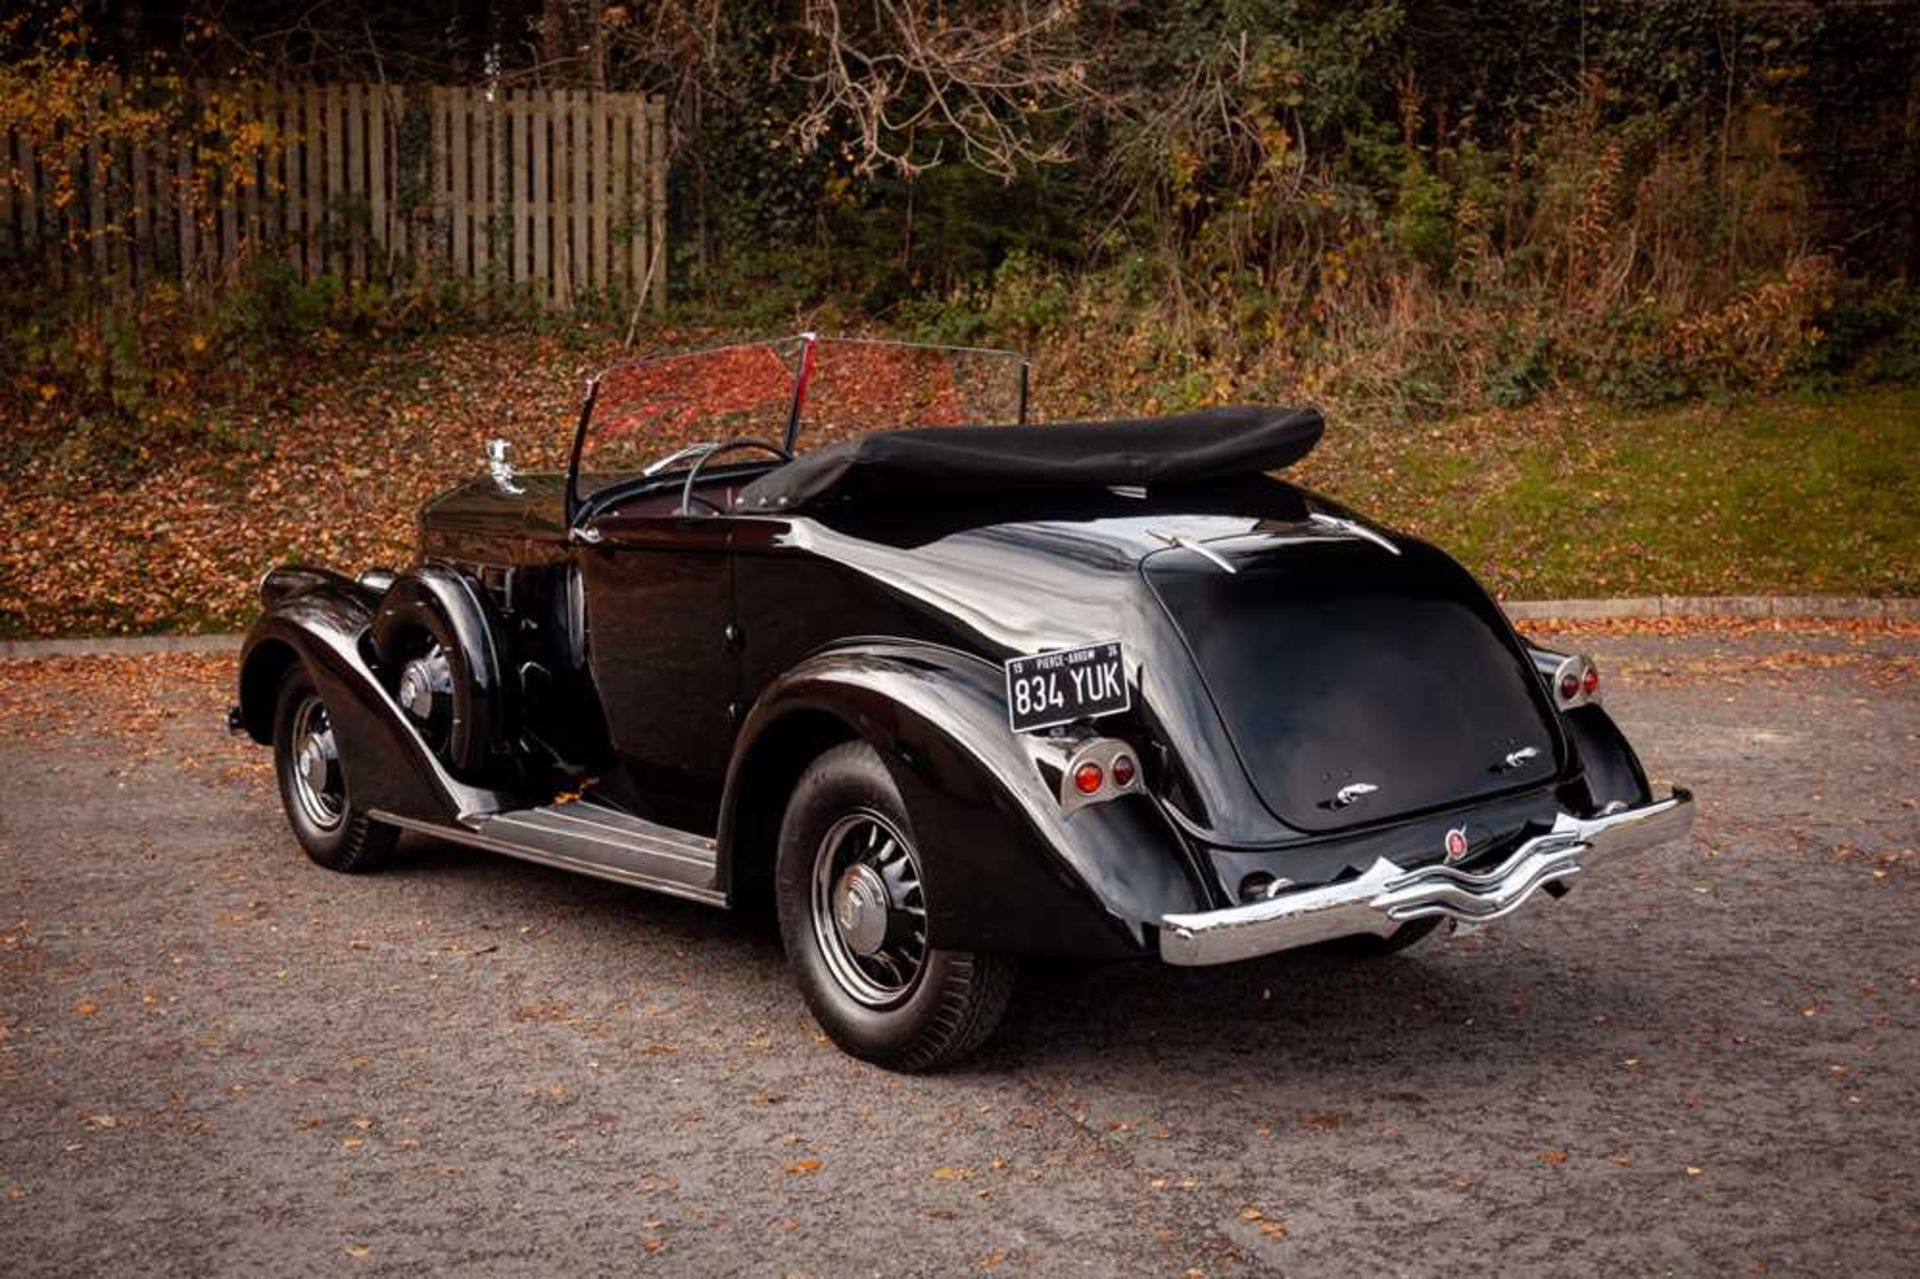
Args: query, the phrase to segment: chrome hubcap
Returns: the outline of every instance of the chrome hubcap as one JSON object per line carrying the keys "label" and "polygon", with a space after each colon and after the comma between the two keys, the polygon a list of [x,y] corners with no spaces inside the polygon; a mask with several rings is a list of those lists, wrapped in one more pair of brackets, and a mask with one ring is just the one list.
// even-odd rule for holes
{"label": "chrome hubcap", "polygon": [[840,875],[833,896],[834,922],[843,941],[858,956],[871,957],[879,952],[886,938],[889,907],[886,885],[879,872],[870,864],[862,862],[847,867]]}
{"label": "chrome hubcap", "polygon": [[345,788],[329,717],[323,702],[311,695],[303,700],[295,712],[292,735],[292,778],[295,798],[307,820],[323,830],[331,830],[339,825],[345,813]]}
{"label": "chrome hubcap", "polygon": [[909,994],[917,983],[927,957],[925,901],[917,861],[905,837],[879,814],[863,809],[837,820],[823,837],[816,852],[812,891],[812,922],[817,943],[836,982],[857,1001],[874,1008],[894,1004]]}

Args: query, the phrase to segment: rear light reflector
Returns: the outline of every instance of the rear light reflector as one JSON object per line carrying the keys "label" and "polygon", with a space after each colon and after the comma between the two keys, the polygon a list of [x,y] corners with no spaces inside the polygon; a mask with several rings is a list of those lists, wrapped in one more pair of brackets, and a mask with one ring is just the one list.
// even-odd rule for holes
{"label": "rear light reflector", "polygon": [[1104,783],[1105,775],[1102,769],[1097,763],[1087,762],[1075,769],[1073,776],[1075,788],[1083,795],[1092,795],[1099,791]]}
{"label": "rear light reflector", "polygon": [[1581,680],[1581,690],[1589,699],[1597,694],[1600,682],[1599,672],[1596,666],[1588,663]]}
{"label": "rear light reflector", "polygon": [[1581,679],[1577,671],[1569,670],[1561,676],[1559,683],[1559,694],[1563,701],[1572,702],[1581,692]]}
{"label": "rear light reflector", "polygon": [[1114,758],[1111,765],[1111,776],[1116,786],[1124,788],[1131,785],[1137,776],[1137,767],[1131,755],[1120,754]]}

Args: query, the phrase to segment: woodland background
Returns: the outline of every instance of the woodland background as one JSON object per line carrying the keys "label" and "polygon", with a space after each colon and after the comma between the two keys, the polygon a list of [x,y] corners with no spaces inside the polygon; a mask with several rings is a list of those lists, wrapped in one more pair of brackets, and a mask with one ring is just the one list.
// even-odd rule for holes
{"label": "woodland background", "polygon": [[224,627],[243,619],[257,572],[282,554],[361,564],[404,559],[417,499],[473,469],[486,436],[515,435],[534,464],[556,458],[582,374],[624,349],[809,328],[1021,346],[1036,354],[1041,405],[1049,414],[1166,409],[1226,400],[1321,401],[1337,425],[1306,479],[1440,541],[1508,593],[1578,595],[1730,590],[1913,593],[1920,584],[1920,303],[1920,5],[1911,0],[1588,0],[1357,0],[1092,0],[938,3],[921,0],[410,0],[181,0],[159,4],[28,2],[0,21],[0,125],[55,151],[105,136],[191,135],[207,153],[273,143],[160,91],[106,116],[83,107],[100,83],[341,83],[614,89],[664,97],[670,158],[665,310],[640,312],[612,294],[563,313],[402,260],[380,279],[303,278],[270,254],[186,281],[52,278],[31,255],[0,262],[0,497],[13,513],[0,564],[0,634]]}

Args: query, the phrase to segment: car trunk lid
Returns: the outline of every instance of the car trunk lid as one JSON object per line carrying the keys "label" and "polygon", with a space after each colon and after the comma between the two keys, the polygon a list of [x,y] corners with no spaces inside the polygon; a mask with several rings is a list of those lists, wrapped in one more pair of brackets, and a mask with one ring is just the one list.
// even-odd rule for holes
{"label": "car trunk lid", "polygon": [[1560,771],[1564,742],[1530,663],[1495,605],[1463,569],[1434,549],[1410,540],[1389,540],[1371,530],[1310,522],[1194,544],[1184,539],[1141,560],[1142,574],[1185,642],[1255,790],[1275,817],[1300,830],[1328,832],[1471,801],[1548,782]]}

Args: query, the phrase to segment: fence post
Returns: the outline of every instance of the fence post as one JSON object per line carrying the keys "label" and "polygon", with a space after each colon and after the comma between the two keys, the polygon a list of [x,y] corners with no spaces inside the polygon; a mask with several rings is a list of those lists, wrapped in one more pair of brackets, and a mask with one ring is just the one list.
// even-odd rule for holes
{"label": "fence post", "polygon": [[360,84],[336,86],[343,98],[346,121],[344,159],[346,180],[344,190],[335,195],[335,207],[341,213],[342,228],[349,241],[347,249],[349,277],[356,282],[367,279],[366,230],[362,223],[368,206],[365,175],[366,137],[364,114],[365,94]]}
{"label": "fence post", "polygon": [[457,279],[470,280],[470,201],[469,130],[473,96],[469,90],[451,95],[449,106],[449,153],[450,201],[449,274]]}
{"label": "fence post", "polygon": [[569,92],[569,122],[571,133],[571,182],[570,201],[572,214],[570,306],[579,302],[591,291],[591,256],[589,227],[590,191],[588,178],[590,161],[588,125],[589,113],[587,92]]}
{"label": "fence post", "polygon": [[532,172],[531,184],[533,221],[531,234],[533,255],[532,275],[543,310],[550,307],[552,295],[551,262],[549,252],[549,234],[552,217],[548,137],[551,114],[551,99],[548,93],[534,91],[530,96],[530,129]]}
{"label": "fence post", "polygon": [[667,125],[664,99],[642,98],[650,123],[648,157],[650,234],[649,243],[650,307],[656,311],[664,310],[667,295],[666,276]]}
{"label": "fence post", "polygon": [[273,211],[273,237],[276,252],[286,254],[286,260],[297,274],[300,269],[300,103],[291,90],[282,84],[276,84],[267,90],[267,101],[272,103],[275,134],[275,179],[270,206]]}
{"label": "fence post", "polygon": [[549,308],[565,307],[571,286],[571,267],[568,229],[569,225],[570,200],[568,187],[569,141],[567,122],[569,90],[552,90],[550,94],[550,191],[548,203],[548,237],[551,243],[551,284],[549,291]]}
{"label": "fence post", "polygon": [[304,253],[302,267],[303,279],[310,282],[324,273],[321,245],[324,220],[324,198],[322,181],[323,147],[322,104],[321,88],[308,84],[302,96],[303,176],[305,221]]}
{"label": "fence post", "polygon": [[369,86],[366,92],[369,189],[369,239],[370,273],[385,279],[391,275],[391,262],[389,214],[389,190],[391,183],[387,162],[387,132],[386,85]]}
{"label": "fence post", "polygon": [[591,190],[591,240],[592,280],[595,291],[603,295],[608,292],[608,206],[611,196],[607,110],[605,92],[596,90],[588,94],[591,138],[590,170]]}
{"label": "fence post", "polygon": [[629,242],[629,287],[637,305],[646,289],[647,244],[650,227],[643,219],[647,206],[648,180],[645,99],[630,97],[623,112],[628,122],[627,152],[632,170],[627,213],[632,232]]}
{"label": "fence post", "polygon": [[495,104],[483,95],[474,106],[479,116],[474,123],[474,202],[472,235],[474,239],[474,280],[479,280],[481,298],[493,298],[493,220],[499,208],[499,140],[495,123]]}

